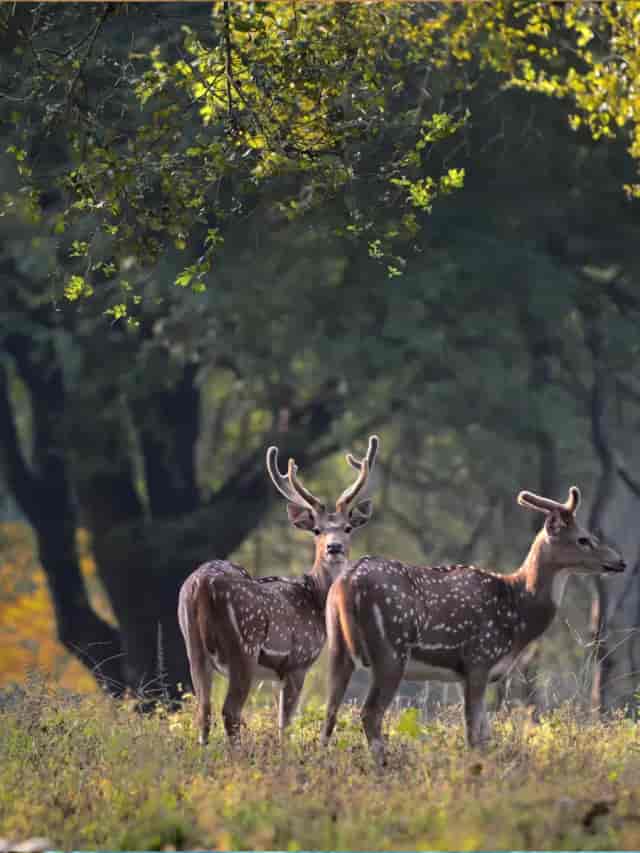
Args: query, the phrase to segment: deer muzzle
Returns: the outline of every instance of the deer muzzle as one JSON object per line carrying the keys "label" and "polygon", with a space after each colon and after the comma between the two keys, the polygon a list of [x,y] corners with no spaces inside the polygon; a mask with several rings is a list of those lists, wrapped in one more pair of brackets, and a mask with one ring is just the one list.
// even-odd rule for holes
{"label": "deer muzzle", "polygon": [[621,573],[625,571],[626,567],[626,563],[624,559],[617,560],[619,561],[608,563],[603,563],[602,569],[606,573]]}

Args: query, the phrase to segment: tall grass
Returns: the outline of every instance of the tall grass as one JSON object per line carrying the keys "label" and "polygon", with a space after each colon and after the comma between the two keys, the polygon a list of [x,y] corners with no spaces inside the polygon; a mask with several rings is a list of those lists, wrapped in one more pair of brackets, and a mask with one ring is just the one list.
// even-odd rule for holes
{"label": "tall grass", "polygon": [[317,742],[324,708],[312,702],[297,716],[284,751],[277,742],[275,709],[268,693],[258,693],[249,705],[242,750],[231,756],[218,721],[207,749],[198,747],[192,725],[192,701],[175,714],[138,715],[131,707],[100,696],[73,698],[35,679],[0,711],[0,835],[16,840],[36,835],[49,837],[58,849],[169,850],[185,848],[298,850],[419,849],[640,849],[640,727],[621,715],[606,722],[565,705],[534,724],[525,711],[500,714],[494,722],[494,744],[483,754],[466,750],[460,708],[449,708],[425,721],[414,708],[394,713],[389,723],[390,765],[386,774],[376,774],[366,749],[355,707],[344,708],[332,746],[324,752]]}

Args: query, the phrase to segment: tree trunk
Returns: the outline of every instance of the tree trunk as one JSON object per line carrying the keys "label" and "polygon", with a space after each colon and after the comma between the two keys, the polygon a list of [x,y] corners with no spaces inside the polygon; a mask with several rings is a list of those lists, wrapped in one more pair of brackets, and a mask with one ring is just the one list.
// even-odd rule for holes
{"label": "tree trunk", "polygon": [[[99,572],[118,622],[123,654],[124,679],[129,688],[152,698],[165,694],[176,698],[180,688],[190,685],[187,657],[176,617],[179,586],[196,567],[207,559],[228,557],[263,520],[274,494],[264,470],[264,446],[246,458],[207,503],[194,505],[195,481],[194,457],[199,423],[199,401],[194,372],[189,367],[174,389],[152,397],[138,434],[145,466],[148,506],[146,512],[134,486],[135,476],[117,405],[111,409],[114,422],[94,424],[86,444],[77,446],[81,456],[77,468],[78,493],[84,520],[92,534],[92,546]],[[318,439],[325,435],[343,402],[334,384],[329,384],[312,403],[291,411],[286,434],[286,450],[303,464]],[[79,402],[75,417],[84,422],[97,405],[95,399],[87,398]]]}
{"label": "tree trunk", "polygon": [[[633,709],[637,677],[633,661],[636,623],[633,615],[628,612],[627,601],[632,602],[634,591],[634,572],[616,580],[599,576],[595,578],[591,617],[591,630],[594,653],[594,672],[591,696],[592,709],[607,712],[618,708]],[[623,552],[630,547],[629,530],[637,541],[635,520],[636,505],[625,521],[624,503],[617,488],[619,465],[607,418],[607,408],[611,383],[603,364],[603,325],[597,316],[585,312],[588,321],[586,340],[593,362],[593,382],[591,391],[590,410],[593,445],[601,467],[600,475],[589,519],[590,530],[598,531],[606,526],[608,532],[621,534]],[[635,540],[632,547],[638,547]]]}
{"label": "tree trunk", "polygon": [[65,462],[65,453],[61,440],[61,420],[64,404],[64,391],[60,372],[51,349],[45,348],[42,360],[33,357],[30,339],[14,334],[4,341],[30,394],[33,423],[33,464],[27,464],[18,436],[8,391],[8,381],[4,370],[0,371],[0,438],[5,474],[19,507],[33,527],[36,534],[40,562],[45,573],[54,606],[58,636],[62,644],[91,670],[100,685],[110,693],[118,696],[123,686],[118,631],[101,619],[91,608],[81,571],[75,542],[76,515]]}
{"label": "tree trunk", "polygon": [[[528,386],[533,400],[537,402],[540,394],[552,380],[551,361],[554,352],[554,348],[547,324],[533,313],[528,302],[522,302],[518,309],[518,318],[529,356],[529,367]],[[519,664],[519,673],[499,682],[496,697],[497,710],[511,699],[533,707],[533,718],[537,719],[542,709],[543,702],[538,687],[539,642],[535,641],[527,648]],[[531,439],[538,452],[538,487],[541,495],[556,495],[558,465],[556,439],[545,423],[544,413],[538,408],[532,423]],[[539,520],[533,517],[531,523],[535,536],[539,528]]]}
{"label": "tree trunk", "polygon": [[[611,497],[614,485],[615,473],[612,454],[606,437],[605,416],[606,403],[605,394],[605,378],[599,363],[600,341],[599,335],[594,329],[591,334],[590,346],[594,360],[594,377],[591,398],[591,415],[592,439],[596,453],[600,461],[601,469],[588,523],[589,529],[593,531],[600,530],[603,524],[604,514]],[[608,704],[605,689],[608,682],[612,660],[609,645],[609,633],[607,623],[607,617],[609,610],[609,588],[605,579],[595,576],[594,581],[591,614],[591,635],[594,651],[594,671],[591,695],[591,706],[593,710],[604,710]]]}
{"label": "tree trunk", "polygon": [[79,566],[75,543],[75,529],[66,520],[53,518],[35,525],[39,559],[46,575],[49,589],[54,606],[58,638],[68,651],[90,670],[101,687],[114,696],[121,695],[124,687],[120,638],[119,631],[98,617],[91,607]]}

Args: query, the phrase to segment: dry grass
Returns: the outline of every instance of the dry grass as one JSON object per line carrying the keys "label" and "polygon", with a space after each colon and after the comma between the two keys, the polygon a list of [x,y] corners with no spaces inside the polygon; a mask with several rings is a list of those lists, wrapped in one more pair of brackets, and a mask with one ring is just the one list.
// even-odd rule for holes
{"label": "dry grass", "polygon": [[325,752],[317,744],[323,708],[313,704],[297,717],[285,752],[276,744],[274,708],[255,699],[247,714],[248,727],[242,752],[231,758],[218,724],[206,751],[197,746],[191,722],[192,706],[170,717],[161,713],[144,717],[101,696],[71,700],[35,680],[12,706],[0,711],[0,824],[3,835],[15,839],[36,835],[49,837],[59,849],[264,849],[277,850],[494,849],[640,849],[640,726],[622,717],[606,722],[576,714],[569,705],[533,725],[525,713],[506,715],[495,721],[493,746],[482,755],[465,750],[459,709],[450,710],[424,724],[413,709],[394,715],[390,722],[390,768],[383,777],[373,771],[354,708],[344,709],[332,748]]}

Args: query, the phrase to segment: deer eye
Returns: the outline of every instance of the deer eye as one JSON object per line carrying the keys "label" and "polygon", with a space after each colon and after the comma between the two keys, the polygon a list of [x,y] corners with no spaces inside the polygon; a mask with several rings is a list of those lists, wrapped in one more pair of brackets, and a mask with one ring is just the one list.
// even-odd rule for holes
{"label": "deer eye", "polygon": [[314,527],[312,532],[313,532],[314,535],[320,535],[321,531],[322,530],[318,527]]}
{"label": "deer eye", "polygon": [[589,538],[585,537],[579,537],[577,541],[579,545],[583,547],[587,547],[591,548],[592,544]]}
{"label": "deer eye", "polygon": [[348,534],[349,533],[353,530],[352,526],[348,524],[344,526],[344,532]]}

